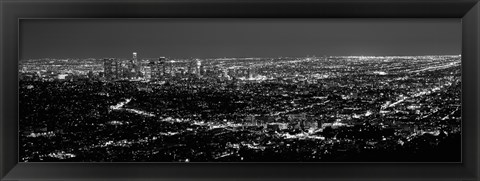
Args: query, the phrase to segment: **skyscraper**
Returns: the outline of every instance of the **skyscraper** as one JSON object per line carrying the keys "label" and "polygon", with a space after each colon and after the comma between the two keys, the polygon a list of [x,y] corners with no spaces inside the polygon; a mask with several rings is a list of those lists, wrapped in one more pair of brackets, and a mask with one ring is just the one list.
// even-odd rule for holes
{"label": "skyscraper", "polygon": [[149,65],[145,66],[143,70],[144,74],[144,78],[148,80],[151,80],[152,78],[152,67],[149,63]]}
{"label": "skyscraper", "polygon": [[121,63],[120,63],[117,61],[115,61],[113,65],[114,65],[115,69],[114,67],[114,75],[115,79],[119,79],[121,75]]}
{"label": "skyscraper", "polygon": [[104,66],[104,75],[106,79],[110,81],[110,80],[117,79],[118,77],[118,62],[113,58],[106,58],[103,60]]}
{"label": "skyscraper", "polygon": [[169,70],[169,74],[172,76],[174,76],[175,73],[174,68],[174,61],[170,60],[172,61],[168,61]]}
{"label": "skyscraper", "polygon": [[137,63],[137,53],[135,52],[133,52],[133,60],[132,58],[133,63]]}
{"label": "skyscraper", "polygon": [[202,65],[200,60],[198,59],[196,59],[196,71],[195,69],[196,73],[197,76],[201,76],[201,65]]}
{"label": "skyscraper", "polygon": [[190,74],[194,74],[194,67],[193,63],[194,65],[193,61],[192,61],[188,63],[188,73]]}
{"label": "skyscraper", "polygon": [[200,74],[201,76],[205,75],[205,69],[204,64],[201,64],[200,69]]}
{"label": "skyscraper", "polygon": [[138,78],[139,76],[140,70],[139,70],[140,68],[138,64],[137,53],[138,52],[133,52],[132,60],[131,61],[128,65],[128,74],[129,78]]}
{"label": "skyscraper", "polygon": [[162,79],[166,72],[166,66],[165,68],[166,59],[165,57],[161,57],[157,59],[159,60],[154,60],[150,61],[149,65],[150,67],[151,76],[150,76],[152,80],[158,80]]}
{"label": "skyscraper", "polygon": [[166,75],[166,70],[167,72],[166,67],[166,57],[160,57],[159,60],[159,64],[157,65],[161,66],[162,70],[161,74],[162,76]]}

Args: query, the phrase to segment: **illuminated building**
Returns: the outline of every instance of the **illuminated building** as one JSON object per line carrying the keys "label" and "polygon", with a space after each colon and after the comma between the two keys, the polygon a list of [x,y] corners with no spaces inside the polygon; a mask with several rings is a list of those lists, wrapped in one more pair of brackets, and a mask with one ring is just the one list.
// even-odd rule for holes
{"label": "illuminated building", "polygon": [[166,61],[167,61],[165,57],[160,57],[159,60],[159,66],[160,64],[162,68],[162,72],[161,75],[166,75]]}
{"label": "illuminated building", "polygon": [[168,69],[168,73],[170,76],[174,76],[174,61],[167,61]]}
{"label": "illuminated building", "polygon": [[129,79],[134,78],[138,78],[139,76],[140,70],[139,70],[140,68],[138,64],[137,52],[133,52],[131,61],[127,64],[127,70],[126,74]]}
{"label": "illuminated building", "polygon": [[202,75],[202,77],[205,73],[205,69],[203,64],[201,64],[200,67],[199,72],[200,70],[200,75]]}
{"label": "illuminated building", "polygon": [[163,78],[163,77],[166,73],[166,59],[165,57],[161,57],[157,60],[150,61],[148,69],[149,70],[145,72],[149,72],[150,76],[149,76],[151,80],[159,80]]}
{"label": "illuminated building", "polygon": [[201,71],[200,68],[201,70],[201,65],[202,65],[200,60],[198,59],[196,59],[196,74],[197,76],[201,76]]}
{"label": "illuminated building", "polygon": [[133,52],[133,59],[132,60],[135,65],[137,62],[137,53],[135,52]]}
{"label": "illuminated building", "polygon": [[188,63],[187,68],[187,72],[188,74],[192,74],[193,70],[192,69],[192,63]]}
{"label": "illuminated building", "polygon": [[145,66],[143,69],[144,74],[144,78],[148,80],[149,80],[153,77],[152,76],[151,66]]}
{"label": "illuminated building", "polygon": [[113,58],[105,58],[103,64],[104,62],[104,75],[106,79],[107,80],[111,80],[118,79],[119,77],[119,71],[118,62]]}

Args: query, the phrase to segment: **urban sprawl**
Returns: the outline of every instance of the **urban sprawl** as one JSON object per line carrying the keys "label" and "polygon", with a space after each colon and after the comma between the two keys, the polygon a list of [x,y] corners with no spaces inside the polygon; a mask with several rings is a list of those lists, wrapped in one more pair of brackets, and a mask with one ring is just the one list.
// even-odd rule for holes
{"label": "urban sprawl", "polygon": [[21,60],[19,64],[19,137],[20,162],[27,162],[283,162],[459,162],[461,157],[461,55],[425,56],[310,56],[304,57],[179,59],[162,57],[158,58],[138,58],[135,51],[132,58],[44,59]]}

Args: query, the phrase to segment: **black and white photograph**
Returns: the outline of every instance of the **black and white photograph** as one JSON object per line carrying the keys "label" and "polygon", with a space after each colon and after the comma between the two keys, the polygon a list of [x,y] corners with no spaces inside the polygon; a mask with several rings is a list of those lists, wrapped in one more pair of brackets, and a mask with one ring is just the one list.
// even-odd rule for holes
{"label": "black and white photograph", "polygon": [[19,20],[18,111],[19,162],[462,162],[462,156],[462,23],[460,19],[240,19],[165,18],[161,19],[23,19]]}

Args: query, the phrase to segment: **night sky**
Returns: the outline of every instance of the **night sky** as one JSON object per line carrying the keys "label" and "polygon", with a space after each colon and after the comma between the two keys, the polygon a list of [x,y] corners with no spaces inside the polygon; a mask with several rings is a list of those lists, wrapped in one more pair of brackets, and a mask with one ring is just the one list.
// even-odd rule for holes
{"label": "night sky", "polygon": [[336,55],[452,55],[461,53],[461,19],[283,19],[135,19],[30,19],[20,21],[20,59],[51,58],[102,58],[106,57],[129,58],[134,51],[138,52],[138,58],[150,58],[163,56],[175,58],[251,57],[309,56]]}

